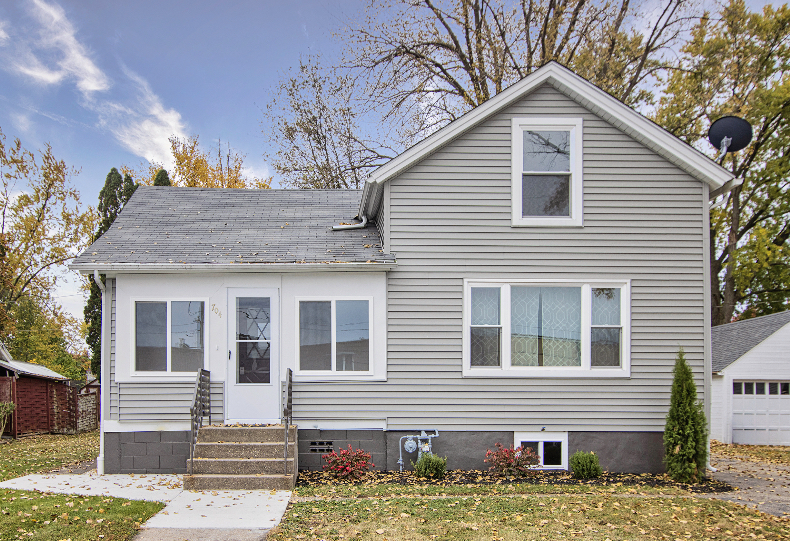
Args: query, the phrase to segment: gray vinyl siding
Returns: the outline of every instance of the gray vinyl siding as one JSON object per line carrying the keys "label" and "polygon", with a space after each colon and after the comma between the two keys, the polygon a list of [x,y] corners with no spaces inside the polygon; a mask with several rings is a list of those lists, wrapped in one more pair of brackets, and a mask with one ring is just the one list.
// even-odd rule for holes
{"label": "gray vinyl siding", "polygon": [[[386,419],[388,429],[493,430],[630,431],[662,431],[668,407],[673,364],[678,347],[683,346],[703,399],[705,334],[708,319],[705,298],[705,265],[706,191],[701,183],[553,88],[545,86],[484,122],[390,181],[378,223],[387,225],[386,250],[396,255],[399,266],[388,273],[388,381],[383,383],[295,384],[295,415],[298,419]],[[463,279],[564,279],[585,280],[617,278],[631,279],[631,377],[627,379],[549,378],[462,378],[462,327]],[[583,117],[584,125],[584,228],[511,228],[511,117],[531,116]]]}
{"label": "gray vinyl siding", "polygon": [[[195,383],[120,383],[119,401],[120,421],[190,421],[190,408],[193,404]],[[224,382],[218,381],[212,381],[210,386],[211,406],[212,422],[221,422],[224,418]]]}

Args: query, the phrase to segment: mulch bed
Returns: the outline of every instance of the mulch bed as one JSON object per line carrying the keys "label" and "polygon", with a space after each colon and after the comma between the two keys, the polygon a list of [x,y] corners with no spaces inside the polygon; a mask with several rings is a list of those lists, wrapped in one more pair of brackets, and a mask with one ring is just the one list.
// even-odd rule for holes
{"label": "mulch bed", "polygon": [[340,481],[320,471],[300,471],[296,487],[310,487],[336,484],[390,484],[423,486],[427,485],[440,486],[471,486],[523,484],[542,485],[574,485],[589,486],[591,490],[609,488],[615,486],[627,486],[637,488],[641,486],[657,488],[668,487],[676,487],[696,493],[713,493],[728,492],[734,490],[733,486],[707,477],[703,482],[693,485],[678,483],[663,474],[632,474],[604,472],[599,478],[587,480],[578,480],[567,472],[539,471],[528,477],[508,480],[484,471],[448,470],[442,480],[420,478],[413,472],[389,472],[375,471],[369,472],[365,478],[357,481]]}

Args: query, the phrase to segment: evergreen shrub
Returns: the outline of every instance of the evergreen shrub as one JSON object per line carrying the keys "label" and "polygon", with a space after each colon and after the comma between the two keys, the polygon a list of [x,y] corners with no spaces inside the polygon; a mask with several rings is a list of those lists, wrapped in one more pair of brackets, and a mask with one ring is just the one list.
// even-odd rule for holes
{"label": "evergreen shrub", "polygon": [[447,457],[443,458],[428,452],[421,455],[416,463],[412,462],[416,474],[420,477],[438,479],[444,478],[446,471]]}
{"label": "evergreen shrub", "polygon": [[602,473],[602,469],[599,464],[598,456],[593,452],[576,451],[570,458],[570,467],[575,478],[580,479],[590,479],[599,477]]}
{"label": "evergreen shrub", "polygon": [[677,355],[674,369],[669,411],[667,415],[664,436],[665,462],[668,474],[676,481],[685,483],[698,482],[703,478],[707,460],[707,441],[708,435],[707,422],[702,403],[697,400],[697,392],[692,371],[685,359],[684,350],[680,348]]}

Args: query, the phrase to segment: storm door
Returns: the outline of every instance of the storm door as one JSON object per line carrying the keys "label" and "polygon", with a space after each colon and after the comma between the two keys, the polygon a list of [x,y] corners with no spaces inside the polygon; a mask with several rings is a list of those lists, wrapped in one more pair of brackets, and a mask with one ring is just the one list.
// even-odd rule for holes
{"label": "storm door", "polygon": [[278,346],[279,330],[278,291],[274,289],[228,289],[228,326],[228,374],[226,386],[227,406],[226,420],[230,422],[253,423],[272,423],[280,421],[280,383]]}

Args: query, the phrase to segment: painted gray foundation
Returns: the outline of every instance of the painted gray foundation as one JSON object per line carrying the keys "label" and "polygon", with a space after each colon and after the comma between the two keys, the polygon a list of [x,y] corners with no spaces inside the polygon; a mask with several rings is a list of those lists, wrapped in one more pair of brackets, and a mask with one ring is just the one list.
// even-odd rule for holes
{"label": "painted gray foundation", "polygon": [[139,432],[105,433],[104,457],[105,473],[186,473],[186,465],[189,453],[189,431],[168,431],[166,432]]}
{"label": "painted gray foundation", "polygon": [[[143,432],[105,433],[105,473],[185,473],[189,450],[188,431]],[[614,472],[641,473],[660,473],[665,471],[663,460],[663,432],[568,432],[568,456],[578,450],[596,452],[603,469]],[[418,434],[420,430],[404,431],[357,430],[327,430],[307,429],[298,431],[299,467],[306,470],[321,470],[324,463],[321,457],[324,452],[311,451],[312,442],[331,442],[332,450],[339,451],[350,445],[355,449],[361,448],[370,454],[376,470],[398,471],[400,436]],[[513,432],[504,431],[490,432],[440,431],[439,437],[433,439],[433,453],[448,459],[447,469],[485,470],[489,467],[483,460],[487,449],[493,449],[498,442],[509,447],[513,442]],[[417,454],[403,451],[404,470],[412,470],[411,462],[417,460]]]}
{"label": "painted gray foundation", "polygon": [[569,432],[568,437],[569,457],[576,451],[594,452],[598,455],[600,465],[604,470],[623,473],[662,473],[666,471],[663,461],[664,448],[663,443],[663,432]]}
{"label": "painted gray foundation", "polygon": [[323,452],[310,451],[314,442],[332,442],[332,449],[337,452],[351,445],[353,449],[362,449],[370,454],[375,470],[384,470],[387,463],[386,456],[387,444],[384,431],[376,430],[334,430],[300,429],[298,435],[299,454],[298,459],[300,469],[309,470],[321,470],[325,462],[321,459]]}
{"label": "painted gray foundation", "polygon": [[[568,456],[578,450],[595,452],[599,457],[601,467],[608,471],[634,473],[660,473],[665,471],[663,463],[663,434],[659,432],[569,432],[568,437]],[[346,448],[350,443],[354,449],[361,448],[370,453],[377,470],[399,471],[400,436],[419,434],[420,430],[404,431],[368,431],[314,430],[299,430],[299,465],[302,470],[321,470],[324,463],[321,458],[322,453],[310,452],[310,442],[331,442],[335,452]],[[492,432],[440,431],[439,437],[432,440],[434,454],[448,458],[447,469],[487,470],[489,465],[484,462],[486,450],[495,448],[496,442],[510,447],[513,443],[514,432],[502,431]],[[413,470],[411,462],[417,460],[417,452],[409,453],[403,451],[404,470]]]}

